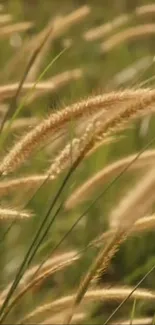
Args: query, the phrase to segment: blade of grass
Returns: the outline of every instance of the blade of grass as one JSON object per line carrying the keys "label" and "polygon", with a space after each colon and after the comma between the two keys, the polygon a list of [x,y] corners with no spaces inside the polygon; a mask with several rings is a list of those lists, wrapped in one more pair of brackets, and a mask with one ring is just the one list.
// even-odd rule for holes
{"label": "blade of grass", "polygon": [[[71,228],[65,235],[59,243],[55,246],[54,250],[57,249],[64,240],[73,229],[89,210],[98,200],[103,195],[108,191],[108,190],[121,176],[129,168],[132,163],[137,160],[142,153],[155,141],[155,137],[153,137],[146,145],[128,165],[124,169],[119,175],[118,174],[99,195],[90,205],[84,212],[76,221]],[[8,294],[0,310],[0,314],[1,316],[3,312],[7,306],[11,297],[19,282],[23,274],[22,275],[23,269],[24,269],[30,254],[38,238],[38,235],[41,233],[42,227],[45,223],[48,217],[48,214],[46,214],[41,225],[38,230],[32,243],[22,263]],[[57,194],[52,203],[51,208],[53,208],[56,201],[60,194],[63,189],[63,188],[66,183],[64,179],[64,181]],[[74,169],[74,165],[78,164],[76,160],[75,162],[70,169],[65,179],[66,179],[67,180]],[[5,314],[1,317],[0,321],[4,321]]]}
{"label": "blade of grass", "polygon": [[[10,304],[8,308],[7,315],[11,312],[13,308],[17,303],[19,300],[20,299],[27,294],[32,287],[32,284],[36,277],[37,272],[38,274],[38,269],[36,273],[35,271],[35,273],[32,277],[30,282],[29,280],[29,288],[25,290],[25,286],[24,289],[21,290]],[[81,253],[85,253],[86,252],[88,248],[91,248],[88,246],[86,247],[79,252],[74,255],[73,258],[74,258],[78,257]]]}
{"label": "blade of grass", "polygon": [[134,324],[133,323],[133,320],[135,315],[136,303],[136,299],[134,299],[133,306],[131,312],[130,321],[130,325]]}
{"label": "blade of grass", "polygon": [[[94,200],[82,214],[76,220],[68,231],[62,238],[54,247],[50,253],[43,261],[38,268],[35,273],[34,276],[36,276],[36,275],[47,260],[49,257],[49,256],[51,257],[60,246],[70,234],[74,229],[77,225],[88,212],[95,203],[114,185],[117,180],[119,180],[130,167],[140,156],[155,140],[155,137],[153,137],[144,147],[137,155],[122,171],[122,172],[117,175],[107,186]],[[91,243],[90,245],[89,243],[87,247],[91,247]]]}
{"label": "blade of grass", "polygon": [[39,45],[34,51],[34,52],[31,57],[27,65],[22,78],[17,89],[16,93],[11,102],[10,106],[3,119],[0,126],[0,135],[2,131],[5,123],[8,118],[15,112],[17,104],[17,101],[21,91],[22,87],[31,68],[36,59],[44,45],[48,39],[51,32],[51,29],[45,36],[43,40]]}
{"label": "blade of grass", "polygon": [[[109,188],[115,183],[115,181],[119,179],[129,168],[150,145],[155,141],[155,137],[153,137],[144,147],[130,163],[125,167],[123,171],[116,176],[100,194],[90,205],[84,212],[75,222],[69,230],[63,237],[59,243],[54,247],[50,255],[51,256],[72,231],[78,223],[89,210],[97,201],[102,195],[106,193]],[[8,304],[10,299],[20,280],[22,276],[23,269],[27,263],[30,254],[33,247],[36,243],[36,242],[38,234],[39,232],[39,236],[42,228],[42,223],[44,226],[45,218],[49,216],[46,214],[40,227],[33,241],[27,254],[26,255],[13,284],[2,306],[0,311],[0,315],[1,315],[3,311]],[[45,231],[31,255],[28,264],[30,264],[40,245],[42,241],[45,237],[48,230],[49,225],[48,225]],[[54,200],[58,198],[66,183],[65,182],[69,179],[70,175],[75,168],[73,164],[64,180],[62,185]],[[62,205],[61,204],[52,219],[50,223],[51,223],[51,226],[53,222],[53,218],[55,219],[58,214],[60,210]],[[7,310],[5,314],[1,316],[0,322],[2,322],[5,318],[9,312],[9,310]],[[49,208],[48,213],[50,213],[52,208],[53,208],[53,203],[52,201],[52,206]],[[75,161],[75,166],[78,165],[78,161]],[[35,276],[38,271],[38,269],[35,274]],[[44,262],[45,261],[43,261],[42,266]]]}
{"label": "blade of grass", "polygon": [[[82,213],[69,230],[62,238],[60,242],[55,246],[50,254],[50,257],[55,251],[62,243],[70,234],[85,215],[91,208],[101,197],[102,196],[114,185],[116,181],[120,179],[120,177],[124,175],[124,174],[137,159],[138,161],[138,159],[143,152],[155,141],[155,137],[153,137],[144,147],[130,163],[123,169],[121,173],[120,173],[110,182],[109,183],[105,189],[97,196],[83,213]],[[46,259],[45,259],[43,263],[45,263]]]}
{"label": "blade of grass", "polygon": [[[69,178],[76,168],[82,159],[81,155],[74,163],[69,170],[61,185],[52,202],[39,227],[30,246],[22,263],[18,271],[14,281],[7,295],[5,300],[2,305],[0,310],[0,314],[1,318],[0,319],[0,323],[5,319],[6,315],[2,315],[9,302],[9,301],[18,285],[19,281],[20,281],[29,262],[29,257],[31,262],[33,260],[32,259],[36,253],[40,244],[41,239],[39,241],[39,245],[37,244],[38,238],[40,235],[44,226],[45,226],[49,216],[57,201],[66,184],[69,179]],[[57,211],[56,214],[52,217],[51,222],[51,226],[54,221],[57,215]],[[41,238],[43,238],[45,233],[46,233],[47,229],[46,229],[44,234]],[[32,255],[30,255],[31,253],[32,251]],[[59,213],[59,208],[58,211]],[[36,247],[34,246],[37,245]]]}
{"label": "blade of grass", "polygon": [[[119,178],[125,174],[125,173],[132,165],[141,155],[147,148],[152,145],[155,140],[155,137],[153,137],[142,149],[137,155],[122,171],[122,172],[117,175],[108,185],[101,193],[92,203],[93,204],[89,206],[87,210],[86,208],[86,214],[91,208],[98,200],[103,195],[107,192],[110,188]],[[24,207],[25,208],[26,208],[36,195],[42,187],[43,186],[45,185],[48,180],[50,176],[50,173],[47,177],[38,188],[37,188],[35,192]],[[76,221],[71,228],[62,239],[62,240],[60,243],[61,244],[65,239],[72,231],[81,220],[84,216],[85,211]],[[5,232],[0,240],[0,242],[5,239],[5,237],[11,229],[12,227],[16,222],[16,220],[11,223],[11,224]],[[58,246],[59,248],[59,244],[58,243]]]}
{"label": "blade of grass", "polygon": [[142,81],[141,83],[140,81],[147,71],[153,66],[155,61],[155,57],[153,55],[152,61],[148,66],[141,71],[142,72],[138,74],[138,76],[134,82],[131,82],[130,85],[131,89],[133,86],[136,90],[136,88],[140,88],[146,84],[147,84],[148,80],[149,79],[144,80],[144,82]]}
{"label": "blade of grass", "polygon": [[26,102],[26,101],[32,94],[35,89],[36,86],[38,82],[40,82],[42,78],[43,78],[46,73],[51,67],[59,58],[68,48],[65,48],[51,61],[50,62],[43,71],[38,78],[34,84],[32,88],[27,94],[21,102],[15,111],[13,115],[9,121],[9,122],[5,130],[1,135],[0,140],[0,149],[1,149],[9,133],[11,126],[13,122],[20,112]]}
{"label": "blade of grass", "polygon": [[68,231],[63,237],[59,243],[57,244],[52,252],[52,253],[55,252],[55,251],[70,234],[76,226],[86,214],[87,213],[88,213],[91,208],[103,195],[107,193],[108,190],[114,185],[117,180],[119,180],[130,167],[141,155],[155,140],[155,137],[153,137],[151,141],[148,143],[147,144],[137,155],[120,173],[110,182],[109,183],[106,188],[102,191],[101,192],[91,203],[77,219],[70,229]]}
{"label": "blade of grass", "polygon": [[[31,196],[26,204],[25,203],[24,209],[26,209],[33,200],[36,195],[39,191],[48,181],[51,175],[50,176],[50,172],[45,179],[38,187],[35,192],[33,192],[32,196]],[[12,228],[17,222],[17,220],[13,220],[15,221],[12,221],[4,233],[3,233],[1,238],[0,239],[0,243],[4,240],[7,235]]]}
{"label": "blade of grass", "polygon": [[122,301],[119,305],[111,314],[104,323],[103,325],[107,325],[112,318],[121,308],[128,300],[135,291],[143,282],[155,269],[155,264],[142,278],[137,284],[127,297]]}

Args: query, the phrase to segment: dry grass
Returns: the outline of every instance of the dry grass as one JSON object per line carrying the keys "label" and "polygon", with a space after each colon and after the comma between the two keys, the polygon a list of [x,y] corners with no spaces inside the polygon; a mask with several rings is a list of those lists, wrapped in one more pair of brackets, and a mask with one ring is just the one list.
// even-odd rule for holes
{"label": "dry grass", "polygon": [[12,20],[12,16],[9,14],[1,14],[0,17],[0,24],[5,24],[11,21]]}
{"label": "dry grass", "polygon": [[[101,289],[91,290],[87,291],[84,301],[85,303],[89,303],[95,300],[112,302],[113,301],[120,301],[124,299],[132,290],[132,288],[122,288],[108,289],[104,288],[106,289]],[[38,307],[31,313],[21,320],[21,323],[26,322],[30,323],[39,317],[46,312],[51,312],[55,313],[62,310],[67,308],[71,305],[74,298],[74,295],[70,295],[59,299],[47,304]],[[136,291],[135,292],[132,297],[132,299],[147,300],[154,300],[154,294],[141,289]]]}
{"label": "dry grass", "polygon": [[[141,232],[153,231],[155,227],[155,216],[153,215],[152,215],[150,216],[143,217],[137,220],[134,225],[130,234],[131,236],[139,234],[140,236]],[[98,245],[102,245],[103,241],[104,240],[111,237],[114,232],[114,230],[113,229],[104,233],[98,238],[93,241],[93,244]]]}
{"label": "dry grass", "polygon": [[33,215],[30,213],[26,212],[12,209],[0,208],[0,220],[4,220],[4,221],[12,219],[14,220],[15,219],[20,219],[18,220],[30,218]]}
{"label": "dry grass", "polygon": [[[66,123],[75,119],[79,118],[85,114],[92,114],[102,109],[107,109],[107,116],[111,105],[113,106],[121,103],[125,104],[125,101],[132,101],[137,99],[136,105],[134,102],[133,107],[128,104],[129,107],[121,112],[114,112],[107,120],[103,121],[103,125],[105,129],[111,128],[115,123],[119,124],[123,120],[128,121],[129,117],[129,113],[132,117],[132,115],[138,113],[139,111],[146,110],[148,106],[153,105],[155,95],[153,90],[145,89],[133,91],[129,90],[122,92],[111,93],[104,95],[100,95],[77,103],[65,108],[57,113],[52,114],[28,133],[11,149],[9,153],[4,159],[1,163],[0,169],[0,173],[5,174],[14,170],[22,164],[22,162],[28,158],[33,150],[50,136],[54,135],[60,128],[64,127]],[[102,133],[102,121],[101,126],[96,128],[101,130]],[[141,95],[141,103],[137,98]],[[106,134],[107,137],[110,134]]]}
{"label": "dry grass", "polygon": [[[138,18],[148,18],[155,13],[155,4],[137,7],[130,13],[123,13],[101,26],[82,31],[80,24],[94,13],[89,6],[84,6],[59,16],[52,15],[43,29],[29,37],[25,35],[19,48],[6,64],[2,72],[0,90],[0,120],[2,124],[0,142],[1,157],[0,166],[0,195],[1,199],[0,218],[2,226],[2,244],[15,245],[16,249],[9,252],[8,262],[4,266],[0,299],[0,324],[17,323],[67,324],[84,322],[90,319],[95,324],[97,313],[91,315],[92,306],[105,305],[102,315],[112,309],[115,303],[121,303],[120,323],[125,324],[123,319],[131,308],[130,302],[127,306],[127,311],[122,307],[125,301],[143,301],[144,311],[141,316],[150,316],[142,318],[133,317],[132,324],[137,324],[141,322],[151,323],[151,307],[155,300],[154,287],[148,290],[150,283],[144,282],[144,287],[124,286],[123,278],[112,288],[111,277],[108,286],[104,277],[108,274],[110,264],[115,265],[114,258],[121,246],[130,244],[128,239],[138,234],[137,240],[147,232],[154,231],[155,225],[154,205],[155,201],[155,174],[154,170],[155,154],[154,147],[150,149],[148,144],[142,151],[128,150],[128,144],[132,141],[130,137],[134,132],[134,123],[148,115],[154,122],[155,87],[141,88],[151,80],[144,80],[134,88],[129,85],[128,89],[116,89],[120,85],[130,81],[153,66],[152,54],[147,53],[134,64],[116,74],[102,86],[101,77],[99,81],[100,90],[95,85],[93,90],[84,92],[85,79],[91,89],[91,72],[95,81],[94,67],[98,62],[88,64],[74,64],[75,56],[84,56],[83,45],[111,34],[101,45],[102,52],[108,56],[110,51],[129,40],[135,40],[155,34],[155,24],[150,21],[138,25]],[[64,47],[64,44],[70,44],[73,62],[70,67],[60,68],[62,63],[57,60],[57,73],[44,70],[49,73],[47,77],[40,73],[49,55],[52,60],[51,51],[57,46]],[[32,32],[33,22],[22,22],[10,23],[13,15],[0,13],[0,39],[4,40],[21,32]],[[115,193],[111,197],[108,191],[114,183],[119,193],[118,178],[125,173],[129,176],[128,171],[135,176],[134,183],[125,184],[118,201],[113,204]],[[71,96],[67,87],[78,91],[79,84],[85,95],[66,104],[61,100],[60,105],[56,99],[56,93]],[[110,164],[106,155],[112,148],[125,149],[125,154],[114,156]],[[78,24],[80,32],[79,39],[65,38],[65,34],[70,30],[71,36],[73,26]],[[107,227],[98,229],[98,211],[107,217]],[[25,249],[24,243],[18,248],[15,241],[19,239],[31,244]],[[54,100],[59,108],[44,113],[44,108],[50,105],[54,108]],[[83,212],[79,204],[91,203]],[[107,200],[110,207],[106,209],[104,193],[109,195]],[[19,64],[19,78],[13,77]],[[67,239],[63,249],[57,252],[59,246]],[[104,187],[100,196],[96,197],[96,192]],[[79,41],[81,52],[75,53]],[[90,259],[88,264],[87,254],[90,248]],[[16,209],[17,201],[23,209]],[[28,219],[25,227],[21,219]],[[102,209],[97,201],[102,198]],[[13,221],[6,229],[8,219]],[[106,77],[106,71],[102,71],[102,78]],[[98,56],[98,46],[93,45]],[[68,51],[66,62],[71,59]],[[93,236],[88,237],[92,227]],[[31,265],[35,255],[37,261]],[[128,22],[132,25],[123,29]],[[121,142],[125,141],[125,145],[121,148]],[[14,270],[11,265],[12,261],[15,263]],[[85,242],[84,246],[82,240],[82,232]],[[33,193],[27,204],[27,198]],[[117,33],[116,28],[123,28]],[[35,214],[37,218],[29,218]],[[48,240],[42,245],[47,236]],[[98,168],[98,156],[100,163]],[[125,322],[131,323],[131,319]],[[15,258],[19,256],[19,261]]]}
{"label": "dry grass", "polygon": [[[116,209],[114,209],[109,217],[110,219],[110,225],[115,228],[116,227],[117,228],[122,222],[122,226],[128,227],[128,223],[130,225],[131,222],[135,223],[135,219],[137,219],[145,215],[149,208],[152,207],[154,200],[154,193],[155,183],[154,172],[154,168],[150,168],[150,170],[148,171],[134,188],[130,190],[128,194],[121,200],[120,204],[118,204]],[[135,213],[135,209],[136,211],[136,216]]]}
{"label": "dry grass", "polygon": [[112,50],[117,46],[126,41],[135,40],[147,37],[148,35],[152,35],[155,34],[155,24],[145,24],[141,25],[134,27],[127,28],[125,31],[120,32],[117,34],[108,38],[106,41],[101,44],[101,50],[103,53],[108,52]]}
{"label": "dry grass", "polygon": [[[30,83],[24,83],[22,87],[22,94],[26,93],[34,88],[36,92],[32,94],[28,100],[28,102],[29,102],[40,96],[43,96],[43,94],[56,91],[61,87],[63,86],[72,80],[76,80],[82,76],[82,71],[79,69],[74,69],[71,71],[66,71],[54,77],[47,81],[36,83],[38,84],[34,83],[28,82]],[[9,84],[0,87],[0,100],[3,101],[15,95],[17,90],[19,86],[19,82],[14,84],[8,85]]]}
{"label": "dry grass", "polygon": [[[133,319],[132,321],[132,325],[143,325],[152,324],[153,319],[150,317],[146,318],[141,318]],[[131,324],[131,320],[129,318],[128,320],[122,321],[120,319],[119,324],[122,325],[129,325]],[[116,325],[116,323],[109,323],[112,325]]]}
{"label": "dry grass", "polygon": [[[70,264],[78,259],[78,255],[76,251],[72,251],[70,252],[64,253],[48,259],[49,260],[39,269],[39,268],[40,264],[38,264],[30,268],[25,274],[20,284],[20,289],[24,289],[20,292],[25,292],[25,287],[27,292],[27,286],[29,290],[29,288],[33,287],[32,283],[37,283],[44,279],[45,278],[51,273],[53,273],[62,268]],[[2,302],[6,296],[11,286],[11,284],[9,284],[7,288],[3,291],[1,293],[1,304]],[[36,279],[36,274],[40,273],[38,274]],[[39,272],[38,272],[38,268]]]}
{"label": "dry grass", "polygon": [[[108,84],[108,88],[113,89],[120,88],[118,87],[123,86],[127,84],[136,84],[137,81],[136,78],[138,79],[139,75],[143,72],[143,73],[152,66],[154,58],[150,56],[146,56],[137,60],[133,63],[114,75]],[[148,82],[150,80],[149,78]]]}
{"label": "dry grass", "polygon": [[[48,325],[55,324],[60,324],[63,320],[66,314],[65,312],[61,312],[63,313],[59,313],[52,317],[50,317],[42,322],[44,323],[42,324],[50,324]],[[79,324],[80,321],[80,324],[83,320],[84,321],[87,316],[87,314],[85,313],[78,313],[74,315],[73,320],[73,324]]]}
{"label": "dry grass", "polygon": [[86,18],[90,13],[90,6],[85,5],[72,12],[67,15],[59,17],[51,18],[48,23],[46,27],[39,33],[33,37],[29,40],[25,42],[21,49],[10,61],[7,65],[6,69],[4,69],[4,77],[7,78],[8,72],[12,74],[15,70],[20,62],[28,62],[34,50],[37,49],[44,40],[45,39],[44,45],[39,54],[36,61],[32,66],[27,77],[27,81],[34,81],[39,73],[41,64],[50,48],[52,42],[61,36],[65,33],[72,27]]}
{"label": "dry grass", "polygon": [[117,17],[113,20],[106,23],[97,27],[91,29],[84,33],[83,37],[88,41],[91,41],[99,39],[106,36],[111,33],[115,31],[116,29],[121,27],[128,23],[129,22],[134,18],[140,17],[145,15],[146,16],[150,15],[155,14],[155,5],[153,4],[150,4],[142,6],[136,8],[131,14],[123,14]]}
{"label": "dry grass", "polygon": [[0,38],[3,39],[7,37],[16,32],[22,32],[27,30],[31,28],[32,28],[33,24],[34,23],[28,22],[22,22],[20,23],[16,23],[3,27],[0,28]]}
{"label": "dry grass", "polygon": [[[97,187],[106,184],[106,183],[109,179],[110,178],[116,176],[116,174],[121,172],[135,157],[136,159],[136,154],[121,159],[113,163],[109,164],[100,171],[95,174],[95,175],[91,177],[81,186],[75,190],[67,200],[65,205],[67,209],[71,209],[76,207],[76,205],[90,198],[94,191],[96,191]],[[153,165],[155,160],[155,151],[153,150],[146,150],[140,157],[132,166],[131,164],[131,170],[134,169],[138,169],[147,167]]]}

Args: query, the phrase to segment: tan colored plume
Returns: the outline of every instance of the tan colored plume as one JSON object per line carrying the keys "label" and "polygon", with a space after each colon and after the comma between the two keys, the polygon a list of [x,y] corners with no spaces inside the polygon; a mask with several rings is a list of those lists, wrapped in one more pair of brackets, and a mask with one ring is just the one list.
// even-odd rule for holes
{"label": "tan colored plume", "polygon": [[[96,96],[82,101],[65,108],[57,113],[52,114],[46,119],[29,132],[19,141],[15,145],[4,158],[1,163],[0,168],[0,173],[5,174],[12,171],[16,169],[27,159],[37,146],[38,146],[55,133],[61,128],[65,126],[68,122],[81,117],[88,114],[93,114],[102,109],[109,109],[110,105],[114,106],[123,102],[125,106],[125,101],[129,102],[130,99],[132,101],[137,99],[137,107],[140,100],[144,101],[144,100],[148,103],[147,106],[153,103],[154,98],[155,94],[153,90],[141,89],[137,91],[132,90],[128,90],[123,92],[116,92],[103,95]],[[112,119],[114,119],[117,123],[117,119],[112,114]],[[124,112],[124,117],[129,117]],[[109,126],[111,122],[105,123]],[[130,108],[131,114],[133,109]],[[147,107],[143,107],[143,109]],[[136,109],[133,110],[136,111]]]}
{"label": "tan colored plume", "polygon": [[[96,300],[101,301],[106,301],[110,302],[117,301],[121,301],[131,293],[133,289],[132,287],[127,288],[123,288],[119,287],[121,288],[108,289],[104,288],[102,289],[90,290],[86,292],[84,299],[84,303],[88,303],[92,302]],[[56,300],[54,301],[38,307],[29,314],[22,319],[21,322],[30,322],[35,321],[35,319],[39,317],[46,312],[54,313],[70,307],[72,304],[74,297],[74,295],[70,295]],[[137,289],[132,295],[130,299],[145,300],[150,300],[150,301],[155,299],[155,297],[154,293],[152,293],[144,289]]]}

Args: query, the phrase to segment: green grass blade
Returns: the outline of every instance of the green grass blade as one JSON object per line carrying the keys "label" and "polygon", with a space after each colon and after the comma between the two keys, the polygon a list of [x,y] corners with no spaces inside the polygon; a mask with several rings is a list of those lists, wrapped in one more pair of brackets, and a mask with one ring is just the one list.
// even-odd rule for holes
{"label": "green grass blade", "polygon": [[21,91],[22,87],[31,68],[38,56],[40,52],[47,40],[51,32],[51,29],[45,36],[43,40],[39,45],[34,51],[34,52],[31,57],[28,63],[22,78],[17,89],[16,93],[11,102],[10,106],[1,123],[0,128],[0,133],[1,133],[5,123],[8,118],[15,112],[17,104],[17,101]]}
{"label": "green grass blade", "polygon": [[1,135],[0,140],[0,148],[2,148],[2,146],[4,143],[9,133],[11,126],[15,119],[18,115],[24,106],[27,100],[32,94],[35,89],[36,86],[38,82],[40,82],[42,78],[43,78],[46,73],[51,67],[59,58],[67,49],[68,48],[65,48],[53,59],[52,60],[46,67],[40,75],[38,79],[36,81],[33,86],[21,102],[15,111],[13,115],[9,121],[9,122],[5,130]]}
{"label": "green grass blade", "polygon": [[136,299],[134,299],[134,300],[131,312],[130,321],[130,325],[134,324],[133,323],[134,317],[135,317],[136,305]]}

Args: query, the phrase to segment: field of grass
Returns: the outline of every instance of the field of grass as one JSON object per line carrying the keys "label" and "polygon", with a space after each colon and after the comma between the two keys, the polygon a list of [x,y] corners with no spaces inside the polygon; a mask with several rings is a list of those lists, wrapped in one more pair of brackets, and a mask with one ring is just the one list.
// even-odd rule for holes
{"label": "field of grass", "polygon": [[155,60],[155,2],[126,0],[113,1],[93,0],[89,1],[67,0],[6,0],[0,2],[0,178],[0,324],[147,324],[155,323],[155,167],[155,90],[154,86]]}

